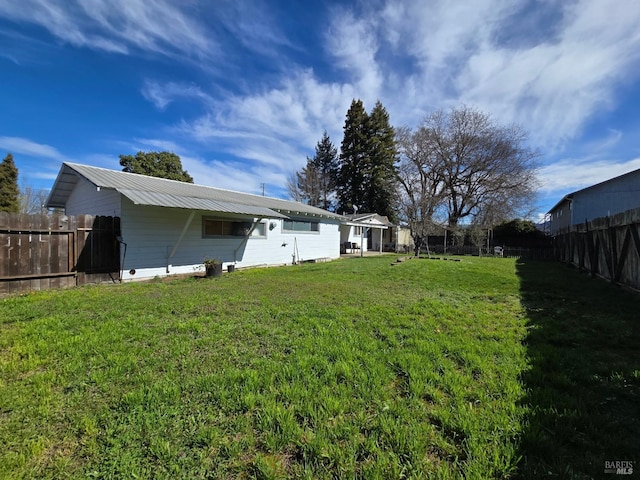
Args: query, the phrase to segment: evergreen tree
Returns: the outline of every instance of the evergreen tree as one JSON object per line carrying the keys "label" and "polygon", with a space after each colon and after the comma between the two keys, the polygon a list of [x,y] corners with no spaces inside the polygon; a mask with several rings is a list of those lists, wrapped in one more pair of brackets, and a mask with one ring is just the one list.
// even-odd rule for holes
{"label": "evergreen tree", "polygon": [[338,164],[337,148],[334,146],[325,129],[322,139],[317,143],[313,163],[318,181],[319,193],[319,207],[328,210],[333,210],[333,198],[337,182]]}
{"label": "evergreen tree", "polygon": [[372,206],[368,204],[367,193],[368,189],[367,182],[370,173],[369,152],[368,115],[365,110],[362,101],[354,99],[347,113],[344,128],[344,135],[341,148],[337,188],[338,206],[338,211],[346,213],[352,212],[355,205],[360,212],[370,211]]}
{"label": "evergreen tree", "polygon": [[371,211],[387,217],[394,222],[396,217],[396,202],[397,180],[396,164],[398,157],[394,128],[389,124],[389,114],[379,100],[368,117],[368,128],[370,139],[370,175],[368,196]]}
{"label": "evergreen tree", "polygon": [[337,190],[340,210],[346,212],[353,211],[353,206],[357,206],[358,210],[388,216],[393,222],[396,216],[396,176],[395,165],[398,156],[394,131],[389,122],[389,114],[379,101],[368,115],[361,100],[353,100],[346,117],[344,128],[344,136],[341,149]]}
{"label": "evergreen tree", "polygon": [[292,198],[306,202],[310,205],[332,211],[334,210],[335,189],[337,182],[338,163],[337,150],[325,130],[322,138],[315,147],[315,155],[313,159],[307,157],[307,163],[301,170],[293,174],[293,178],[289,180],[287,187]]}
{"label": "evergreen tree", "polygon": [[135,156],[129,155],[120,155],[120,165],[124,167],[123,172],[134,173],[180,181],[189,183],[193,183],[193,178],[182,167],[180,157],[174,153],[170,152],[144,152],[140,151]]}
{"label": "evergreen tree", "polygon": [[0,212],[18,213],[20,209],[18,181],[18,170],[14,162],[12,153],[8,153],[0,165]]}

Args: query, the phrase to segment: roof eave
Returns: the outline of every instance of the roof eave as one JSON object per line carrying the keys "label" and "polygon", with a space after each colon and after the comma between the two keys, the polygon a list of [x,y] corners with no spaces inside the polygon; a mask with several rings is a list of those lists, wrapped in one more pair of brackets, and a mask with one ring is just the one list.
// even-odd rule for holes
{"label": "roof eave", "polygon": [[549,214],[556,210],[561,205],[566,201],[572,201],[573,197],[573,195],[577,192],[573,192],[571,193],[566,195],[551,208],[547,213],[548,214]]}
{"label": "roof eave", "polygon": [[334,220],[343,221],[345,217],[340,215],[329,212],[325,213],[313,212],[307,212],[299,211],[291,209],[279,208],[272,208],[272,210],[279,212],[283,214],[296,216],[311,217],[324,218]]}

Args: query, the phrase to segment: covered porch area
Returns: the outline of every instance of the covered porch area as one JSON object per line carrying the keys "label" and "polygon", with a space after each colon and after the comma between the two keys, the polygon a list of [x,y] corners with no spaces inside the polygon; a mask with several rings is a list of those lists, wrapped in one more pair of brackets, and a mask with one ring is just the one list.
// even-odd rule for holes
{"label": "covered porch area", "polygon": [[362,256],[367,253],[374,252],[379,254],[385,252],[385,239],[389,237],[384,233],[394,226],[386,217],[373,213],[348,215],[340,227],[340,255],[357,255]]}

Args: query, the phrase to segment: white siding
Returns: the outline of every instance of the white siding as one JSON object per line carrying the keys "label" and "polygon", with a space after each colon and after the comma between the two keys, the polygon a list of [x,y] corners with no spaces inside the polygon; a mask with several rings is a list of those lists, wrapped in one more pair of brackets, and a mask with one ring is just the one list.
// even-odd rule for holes
{"label": "white siding", "polygon": [[95,186],[83,178],[79,178],[78,183],[70,195],[65,207],[65,211],[67,215],[75,215],[86,214],[108,216],[121,216],[121,196],[117,191],[104,189],[98,191]]}
{"label": "white siding", "polygon": [[366,235],[363,239],[360,234],[356,235],[356,229],[358,228],[362,234],[364,229],[361,227],[356,227],[352,225],[343,225],[341,228],[340,242],[343,244],[346,242],[355,243],[366,252],[367,250],[367,242]]}
{"label": "white siding", "polygon": [[410,229],[405,227],[398,227],[397,232],[397,244],[396,248],[401,248],[401,246],[407,245],[412,249],[414,248],[414,244]]}
{"label": "white siding", "polygon": [[[235,264],[238,268],[262,265],[275,265],[292,264],[294,251],[300,261],[339,257],[339,222],[325,223],[320,219],[319,232],[288,232],[283,230],[281,220],[267,219],[266,238],[250,237],[234,237],[202,238],[202,217],[216,217],[214,212],[196,211],[182,239],[178,244],[182,232],[192,211],[170,208],[137,206],[123,197],[121,220],[123,240],[127,245],[126,258],[123,267],[123,279],[127,280],[181,273],[192,273],[203,270],[202,262],[206,257],[223,260],[224,265]],[[178,243],[174,256],[169,256]],[[135,275],[128,273],[135,268]],[[272,222],[275,228],[268,228]]]}

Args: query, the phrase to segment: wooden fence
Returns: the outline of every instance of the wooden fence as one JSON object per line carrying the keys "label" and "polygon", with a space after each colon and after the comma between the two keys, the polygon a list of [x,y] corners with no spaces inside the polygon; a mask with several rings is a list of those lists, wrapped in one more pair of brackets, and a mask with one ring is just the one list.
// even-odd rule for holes
{"label": "wooden fence", "polygon": [[594,276],[598,276],[609,280],[614,283],[626,286],[636,290],[640,290],[640,209],[634,209],[609,217],[600,218],[573,226],[567,232],[562,232],[555,237],[555,243],[556,255],[559,260],[573,264]]}
{"label": "wooden fence", "polygon": [[62,215],[31,215],[0,213],[0,295],[52,288],[61,288],[84,284],[118,280],[120,276],[120,221],[119,217],[96,217],[89,215],[70,216]]}

